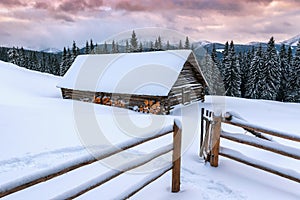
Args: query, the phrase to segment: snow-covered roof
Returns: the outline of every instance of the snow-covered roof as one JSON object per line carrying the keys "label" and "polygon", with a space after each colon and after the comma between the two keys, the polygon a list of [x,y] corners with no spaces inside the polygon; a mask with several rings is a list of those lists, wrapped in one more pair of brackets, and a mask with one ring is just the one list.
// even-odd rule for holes
{"label": "snow-covered roof", "polygon": [[103,54],[92,55],[81,55],[77,57],[72,65],[60,82],[56,87],[78,90],[101,92],[142,95],[167,96],[178,77],[185,63],[190,57],[191,53],[194,56],[191,50],[171,50],[167,51],[146,52],[138,53]]}

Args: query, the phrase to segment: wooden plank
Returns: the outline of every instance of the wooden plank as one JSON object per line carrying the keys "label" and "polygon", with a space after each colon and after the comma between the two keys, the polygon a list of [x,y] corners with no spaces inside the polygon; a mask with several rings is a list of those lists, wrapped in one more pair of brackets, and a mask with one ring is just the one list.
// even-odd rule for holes
{"label": "wooden plank", "polygon": [[300,160],[300,149],[295,148],[287,146],[277,143],[265,140],[264,140],[249,136],[240,134],[235,134],[229,133],[222,131],[221,136],[223,138],[240,143],[245,144],[252,146],[269,151],[286,156],[299,160]]}
{"label": "wooden plank", "polygon": [[[221,121],[222,117],[220,116],[213,116],[213,123],[212,136],[212,140],[211,140],[213,148],[212,147],[210,161],[210,165],[214,167],[218,167],[219,155],[220,142],[221,126]],[[211,116],[211,114],[208,115]]]}
{"label": "wooden plank", "polygon": [[264,162],[253,159],[244,155],[239,152],[230,149],[224,148],[222,147],[220,150],[220,155],[234,160],[253,167],[269,172],[274,174],[288,179],[296,182],[300,183],[300,174],[297,172],[292,170],[288,170],[283,168],[272,165],[269,164]]}
{"label": "wooden plank", "polygon": [[138,192],[148,185],[153,182],[157,179],[159,178],[167,172],[172,169],[172,165],[165,167],[159,171],[157,172],[153,175],[152,174],[143,179],[141,182],[134,186],[133,185],[134,190],[130,189],[121,194],[114,198],[115,199],[119,199],[123,200],[127,199],[131,197]]}
{"label": "wooden plank", "polygon": [[39,173],[38,175],[27,177],[22,178],[4,185],[0,189],[0,198],[21,190],[25,189],[29,187],[37,184],[51,179],[66,173],[78,168],[85,166],[103,159],[125,150],[129,149],[136,146],[148,141],[158,138],[173,132],[174,131],[167,131],[162,133],[161,133],[148,136],[148,137],[137,140],[136,139],[119,144],[118,147],[114,147],[109,149],[103,149],[106,151],[102,151],[99,156],[94,156],[88,155],[88,157],[78,158],[72,162],[66,163],[68,164],[58,166],[52,169],[50,174],[48,171],[44,173]]}
{"label": "wooden plank", "polygon": [[141,158],[136,159],[130,162],[118,166],[118,170],[113,169],[101,175],[74,188],[64,193],[53,198],[54,199],[73,199],[109,181],[126,172],[144,165],[157,158],[173,150],[173,145],[169,145],[160,148],[146,155],[145,155]]}
{"label": "wooden plank", "polygon": [[275,131],[271,130],[261,127],[259,127],[255,125],[250,124],[246,122],[243,122],[239,120],[228,120],[224,119],[223,122],[228,124],[237,126],[243,128],[248,129],[254,131],[261,132],[278,137],[291,140],[293,141],[300,142],[300,136],[298,135],[293,135],[282,133]]}
{"label": "wooden plank", "polygon": [[[201,120],[200,135],[200,148],[201,150],[201,146],[203,145],[204,129],[204,121],[203,116],[204,118],[204,113],[205,109],[203,108],[201,108]],[[200,152],[199,150],[199,154],[201,158]]]}
{"label": "wooden plank", "polygon": [[175,120],[173,128],[174,133],[173,134],[173,159],[172,180],[172,192],[179,192],[180,190],[180,179],[181,161],[181,141],[182,135],[181,124],[176,124],[179,123]]}

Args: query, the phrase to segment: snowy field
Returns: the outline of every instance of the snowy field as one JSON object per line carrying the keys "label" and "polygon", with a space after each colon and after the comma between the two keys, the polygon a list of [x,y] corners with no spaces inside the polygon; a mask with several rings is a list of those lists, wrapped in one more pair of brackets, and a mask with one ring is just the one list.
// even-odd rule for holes
{"label": "snowy field", "polygon": [[[199,147],[199,118],[200,108],[204,107],[213,110],[234,111],[250,122],[266,127],[300,135],[299,123],[300,104],[283,103],[268,101],[252,100],[224,97],[212,97],[208,96],[205,103],[194,104],[174,111],[171,116],[160,116],[146,115],[121,109],[62,99],[60,91],[56,86],[61,77],[29,71],[7,63],[0,61],[0,90],[1,94],[0,105],[0,186],[24,176],[43,171],[72,160],[80,156],[87,155],[92,151],[85,146],[105,146],[109,144],[116,144],[147,132],[157,132],[160,128],[171,126],[175,117],[183,120],[183,152],[181,178],[181,191],[177,193],[170,193],[171,173],[169,172],[134,196],[131,199],[209,199],[213,200],[218,199],[279,199],[296,200],[300,199],[300,184],[247,166],[225,158],[220,157],[219,168],[213,168],[198,157]],[[112,168],[119,162],[129,160],[133,157],[170,143],[172,139],[168,136],[132,150],[123,155],[84,167],[54,179],[8,196],[2,199],[52,199],[60,194],[102,174]],[[170,158],[166,158],[153,161],[148,167],[142,168],[121,176],[114,180],[79,197],[78,199],[113,199],[120,193],[127,189]],[[250,157],[282,167],[292,169],[300,173],[300,161],[279,156],[272,153],[222,140],[221,145],[240,151]],[[245,131],[227,125],[223,127],[226,131],[245,133]],[[277,142],[297,146],[297,144],[274,138]],[[100,139],[92,132],[99,132],[103,134]],[[106,143],[102,143],[104,136]]]}

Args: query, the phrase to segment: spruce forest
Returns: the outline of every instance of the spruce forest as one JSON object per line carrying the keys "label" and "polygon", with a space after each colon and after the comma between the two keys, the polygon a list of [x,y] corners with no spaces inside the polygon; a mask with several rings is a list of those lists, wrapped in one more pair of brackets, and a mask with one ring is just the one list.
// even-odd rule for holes
{"label": "spruce forest", "polygon": [[81,49],[76,46],[76,42],[74,40],[71,49],[65,47],[61,53],[49,53],[26,50],[22,48],[14,48],[0,47],[0,60],[6,61],[28,69],[63,76],[72,64],[77,56],[83,54],[97,54],[116,53],[131,52],[156,51],[178,49],[192,49],[196,55],[205,77],[210,85],[206,92],[212,95],[222,95],[255,99],[273,100],[287,102],[300,102],[300,40],[298,43],[294,54],[291,46],[285,46],[283,43],[278,51],[275,45],[275,41],[272,36],[268,43],[264,46],[260,44],[243,50],[236,50],[235,45],[233,41],[225,43],[224,49],[220,50],[216,49],[215,44],[211,44],[210,48],[205,46],[200,48],[193,43],[191,45],[187,36],[184,42],[180,40],[177,44],[172,44],[168,41],[163,42],[159,35],[155,41],[139,42],[134,30],[130,38],[121,45],[114,41],[102,44],[94,44],[92,40],[86,42],[86,46]]}

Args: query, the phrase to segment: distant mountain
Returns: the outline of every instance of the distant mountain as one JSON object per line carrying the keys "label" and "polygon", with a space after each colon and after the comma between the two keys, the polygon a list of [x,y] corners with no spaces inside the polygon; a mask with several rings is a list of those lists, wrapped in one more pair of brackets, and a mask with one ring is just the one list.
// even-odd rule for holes
{"label": "distant mountain", "polygon": [[294,37],[289,39],[282,42],[280,43],[283,44],[290,46],[297,46],[298,41],[300,41],[300,34]]}
{"label": "distant mountain", "polygon": [[63,52],[61,50],[54,48],[48,48],[43,50],[40,52],[48,53],[57,54]]}

